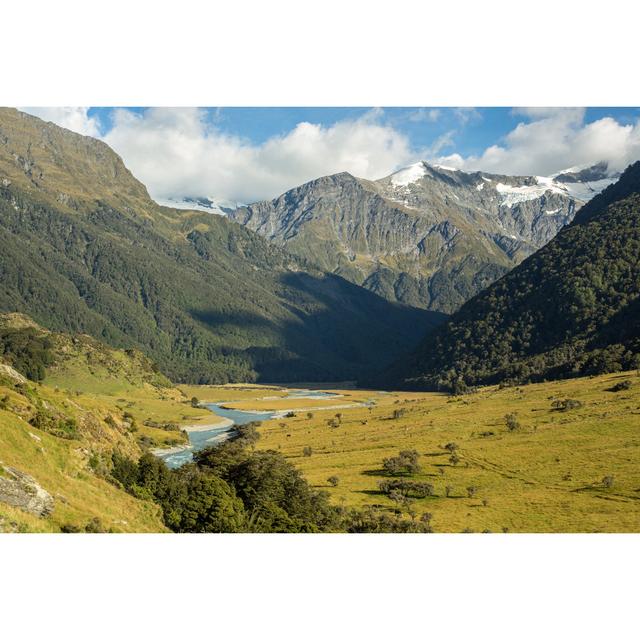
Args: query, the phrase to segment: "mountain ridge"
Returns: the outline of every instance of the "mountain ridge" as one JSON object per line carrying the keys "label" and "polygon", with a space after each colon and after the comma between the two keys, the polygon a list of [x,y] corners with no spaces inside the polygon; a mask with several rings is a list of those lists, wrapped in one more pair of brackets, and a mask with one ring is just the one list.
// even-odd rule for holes
{"label": "mountain ridge", "polygon": [[536,176],[504,176],[482,172],[470,172],[418,162],[377,181],[365,180],[344,172],[321,177],[294,188],[274,199],[239,208],[229,214],[230,218],[246,226],[290,251],[390,300],[449,313],[555,236],[558,230],[568,223],[583,204],[564,183]]}
{"label": "mountain ridge", "polygon": [[618,182],[608,187],[581,210],[574,221],[560,232],[558,236],[493,285],[469,301],[442,326],[426,337],[410,358],[398,362],[379,377],[382,383],[421,389],[463,389],[469,386],[505,382],[519,383],[609,372],[639,367],[640,363],[640,211],[640,161],[627,168]]}

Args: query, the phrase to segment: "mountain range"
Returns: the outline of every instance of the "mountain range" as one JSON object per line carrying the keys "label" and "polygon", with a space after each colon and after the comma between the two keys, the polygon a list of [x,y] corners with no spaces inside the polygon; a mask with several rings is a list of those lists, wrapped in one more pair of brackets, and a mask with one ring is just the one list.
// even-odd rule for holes
{"label": "mountain range", "polygon": [[344,173],[319,178],[289,191],[275,199],[237,208],[229,213],[229,217],[290,251],[387,299],[418,307],[451,313],[467,300],[506,273],[532,253],[543,246],[571,221],[583,203],[616,179],[603,164],[584,169],[571,169],[553,177],[497,175],[478,171],[470,173],[447,167],[419,162],[380,180],[369,181]]}
{"label": "mountain range", "polygon": [[411,357],[401,359],[381,377],[382,384],[423,389],[464,389],[470,386],[501,382],[519,383],[640,368],[640,161],[625,170],[618,182],[609,186],[581,209],[573,221],[545,246],[500,280],[466,303],[443,325],[429,334]]}

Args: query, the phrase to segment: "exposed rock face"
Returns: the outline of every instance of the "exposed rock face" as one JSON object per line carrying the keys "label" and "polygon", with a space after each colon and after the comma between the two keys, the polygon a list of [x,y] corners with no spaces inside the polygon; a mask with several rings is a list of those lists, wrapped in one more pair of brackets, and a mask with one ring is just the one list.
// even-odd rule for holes
{"label": "exposed rock face", "polygon": [[54,498],[36,482],[33,477],[16,469],[0,463],[0,501],[40,517],[44,517],[52,512],[54,507]]}
{"label": "exposed rock face", "polygon": [[9,365],[0,362],[0,376],[5,376],[11,379],[20,384],[23,384],[27,382],[26,378],[12,367]]}
{"label": "exposed rock face", "polygon": [[[277,198],[237,209],[228,216],[270,239],[330,270],[389,299],[429,309],[451,312],[553,238],[561,228],[570,222],[583,201],[573,195],[568,186],[551,178],[500,176],[481,172],[469,173],[420,162],[377,181],[358,179],[347,173],[324,177],[291,190]],[[577,174],[565,178],[578,181],[583,177]]]}

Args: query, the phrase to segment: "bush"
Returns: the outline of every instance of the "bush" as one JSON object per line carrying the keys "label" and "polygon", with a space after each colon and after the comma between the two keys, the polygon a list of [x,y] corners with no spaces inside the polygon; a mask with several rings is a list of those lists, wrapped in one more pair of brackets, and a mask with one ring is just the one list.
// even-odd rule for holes
{"label": "bush", "polygon": [[392,419],[397,420],[395,419],[399,419],[405,415],[406,411],[405,409],[395,409],[392,414]]}
{"label": "bush", "polygon": [[309,446],[305,446],[303,449],[303,456],[305,457],[309,457],[312,455],[313,451],[311,447]]}
{"label": "bush", "polygon": [[613,487],[614,485],[614,476],[612,475],[606,475],[602,480],[602,484],[605,488],[609,489]]}
{"label": "bush", "polygon": [[399,516],[393,516],[386,513],[382,513],[372,508],[369,508],[361,511],[351,510],[344,515],[342,527],[348,532],[353,533],[432,533],[432,529],[429,522],[411,520],[403,518]]}
{"label": "bush", "polygon": [[104,527],[100,519],[95,517],[86,524],[85,529],[85,533],[105,533],[108,531]]}
{"label": "bush", "polygon": [[566,411],[579,408],[583,406],[583,403],[580,401],[572,399],[565,399],[563,400],[557,400],[552,403],[552,409],[558,411]]}
{"label": "bush", "polygon": [[632,384],[630,380],[626,380],[619,382],[607,389],[607,391],[614,392],[618,392],[627,390],[631,388]]}
{"label": "bush", "polygon": [[477,487],[473,486],[468,486],[466,490],[467,490],[467,494],[469,498],[474,498],[477,493],[478,490]]}
{"label": "bush", "polygon": [[327,479],[328,484],[334,487],[338,486],[339,482],[339,478],[337,476],[333,475],[328,478]]}
{"label": "bush", "polygon": [[413,481],[398,479],[392,480],[383,480],[378,483],[380,491],[393,499],[393,495],[398,495],[404,497],[409,497],[422,498],[435,495],[434,487],[431,483]]}
{"label": "bush", "polygon": [[518,422],[516,414],[512,413],[505,415],[505,422],[507,429],[511,432],[517,430],[520,426],[519,422]]}
{"label": "bush", "polygon": [[191,398],[190,403],[192,407],[196,408],[198,407],[200,403],[198,398],[194,396],[194,397]]}

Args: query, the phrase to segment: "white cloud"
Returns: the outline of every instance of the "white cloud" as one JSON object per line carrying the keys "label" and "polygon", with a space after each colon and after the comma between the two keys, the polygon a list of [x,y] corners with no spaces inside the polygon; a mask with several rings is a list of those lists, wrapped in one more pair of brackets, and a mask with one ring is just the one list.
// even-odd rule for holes
{"label": "white cloud", "polygon": [[84,107],[28,107],[21,110],[45,120],[52,122],[60,126],[81,134],[95,137],[99,137],[100,133],[99,127],[97,119],[88,115],[88,108]]}
{"label": "white cloud", "polygon": [[441,115],[441,110],[436,108],[419,108],[409,114],[408,120],[412,122],[430,122],[432,123],[438,121]]}
{"label": "white cloud", "polygon": [[437,161],[464,169],[516,175],[548,175],[572,166],[591,165],[601,161],[608,161],[610,170],[621,170],[634,161],[640,159],[640,120],[633,124],[621,124],[611,117],[602,118],[589,124],[585,123],[585,108],[519,108],[513,112],[524,117],[528,121],[521,122],[506,136],[503,142],[489,146],[481,155],[464,157],[457,153],[438,157]]}
{"label": "white cloud", "polygon": [[207,196],[244,202],[274,197],[295,186],[324,175],[344,171],[369,179],[382,177],[414,159],[408,138],[381,121],[381,112],[375,109],[356,120],[344,120],[327,127],[303,121],[286,134],[271,138],[260,144],[226,134],[205,118],[205,111],[197,108],[152,108],[139,115],[123,109],[115,111],[113,127],[103,139],[121,155],[132,172],[147,186],[154,197],[165,198],[180,196]]}
{"label": "white cloud", "polygon": [[[512,114],[522,119],[501,141],[488,147],[479,155],[446,154],[446,148],[455,148],[454,135],[459,139],[462,134],[453,130],[444,132],[427,147],[420,150],[413,149],[409,138],[387,121],[382,110],[374,109],[358,119],[340,121],[329,127],[302,121],[288,132],[257,144],[247,139],[226,134],[218,127],[219,119],[201,108],[151,108],[139,114],[120,108],[113,112],[113,128],[102,138],[118,152],[132,171],[148,188],[152,196],[161,199],[188,196],[209,196],[221,200],[248,202],[274,197],[295,186],[321,176],[344,171],[369,179],[380,178],[420,158],[463,169],[518,175],[549,175],[569,167],[607,161],[612,170],[621,170],[640,157],[640,120],[632,124],[622,124],[608,116],[586,125],[584,108],[535,108],[514,108]],[[30,113],[80,133],[100,137],[98,120],[89,115],[86,107],[25,108]],[[442,119],[443,109],[415,109],[408,118],[415,122],[434,122]],[[461,108],[451,111],[461,126],[482,116],[476,109]]]}

